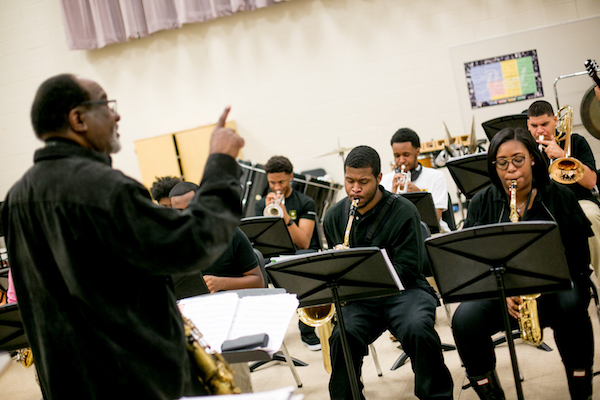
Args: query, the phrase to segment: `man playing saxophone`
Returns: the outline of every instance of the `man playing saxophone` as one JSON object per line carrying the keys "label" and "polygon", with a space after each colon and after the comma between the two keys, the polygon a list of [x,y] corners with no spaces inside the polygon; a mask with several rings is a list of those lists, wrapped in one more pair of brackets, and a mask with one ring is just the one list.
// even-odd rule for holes
{"label": "man playing saxophone", "polygon": [[[592,368],[594,349],[592,326],[587,310],[590,298],[588,237],[592,234],[590,224],[580,207],[574,194],[564,186],[549,179],[546,161],[537,148],[537,144],[531,135],[523,129],[506,128],[497,133],[492,139],[488,152],[488,169],[493,185],[477,193],[470,205],[465,227],[508,222],[512,211],[513,218],[523,221],[554,221],[558,224],[573,284],[572,290],[542,295],[538,299],[538,310],[541,327],[551,327],[566,370],[571,399],[591,399],[592,389]],[[495,371],[495,355],[491,335],[504,329],[499,299],[465,302],[461,303],[454,315],[452,324],[456,345],[470,381],[481,399],[505,399],[504,394]],[[513,328],[518,328],[520,296],[506,299]],[[517,187],[511,211],[509,187],[515,180]]]}
{"label": "man playing saxophone", "polygon": [[[386,250],[406,290],[396,295],[381,298],[349,302],[341,308],[346,327],[346,332],[352,353],[352,363],[359,378],[363,358],[367,352],[367,346],[374,341],[387,329],[397,338],[410,358],[415,377],[415,394],[420,399],[451,399],[453,386],[450,374],[444,363],[439,337],[434,329],[434,316],[437,300],[435,293],[421,272],[423,246],[419,213],[409,200],[389,192],[380,185],[382,175],[379,154],[369,146],[358,146],[350,152],[345,161],[345,189],[348,197],[335,204],[326,214],[324,222],[325,235],[330,248],[344,242],[351,200],[359,200],[348,242],[350,247],[375,246]],[[341,343],[339,328],[335,327],[330,340],[332,372],[329,384],[331,399],[351,399],[352,395]]]}

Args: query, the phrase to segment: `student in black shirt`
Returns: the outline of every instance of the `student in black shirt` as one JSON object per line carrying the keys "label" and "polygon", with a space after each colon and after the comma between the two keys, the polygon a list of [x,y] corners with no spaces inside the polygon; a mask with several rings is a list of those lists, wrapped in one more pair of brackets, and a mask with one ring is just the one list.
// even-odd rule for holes
{"label": "student in black shirt", "polygon": [[[203,294],[197,291],[203,288],[196,284],[196,279],[204,279],[208,290],[212,293],[225,290],[232,290],[250,288],[264,288],[264,282],[261,270],[249,239],[238,226],[229,245],[216,262],[200,273],[195,273],[174,277],[175,294],[178,299]],[[200,186],[190,182],[181,182],[174,186],[169,194],[169,199],[174,209],[185,210]]]}
{"label": "student in black shirt", "polygon": [[[308,196],[292,189],[293,166],[288,158],[281,156],[272,156],[264,167],[271,192],[255,204],[255,215],[262,216],[266,206],[274,203],[276,199],[286,199],[280,203],[283,213],[283,217],[293,242],[300,252],[313,252],[321,249],[316,226],[317,220],[315,201]],[[313,328],[299,321],[299,328],[301,332],[302,341],[311,351],[318,351],[321,347],[319,339],[315,334]]]}
{"label": "student in black shirt", "polygon": [[[493,185],[477,193],[471,202],[465,227],[477,226],[509,221],[510,210],[508,188],[512,179],[517,181],[516,211],[522,221],[554,221],[558,224],[573,284],[573,290],[541,295],[538,299],[539,321],[542,327],[550,326],[554,331],[554,337],[565,367],[572,399],[589,399],[592,393],[592,367],[594,351],[593,331],[587,309],[590,298],[588,237],[592,234],[590,224],[577,202],[575,195],[564,186],[550,180],[547,171],[547,165],[531,135],[523,129],[506,128],[497,133],[492,139],[488,152],[488,169]],[[462,302],[454,314],[452,324],[456,345],[473,387],[481,399],[505,399],[495,371],[496,360],[491,336],[504,328],[499,299]],[[513,326],[518,327],[518,306],[522,301],[520,297],[510,297],[506,299]]]}
{"label": "student in black shirt", "polygon": [[[444,363],[439,336],[434,329],[434,317],[437,300],[435,293],[422,274],[422,256],[423,246],[419,212],[409,200],[386,191],[380,183],[382,177],[380,158],[375,150],[367,146],[358,146],[351,151],[345,161],[345,189],[348,197],[335,204],[326,214],[324,222],[325,235],[330,248],[343,243],[350,200],[359,199],[358,207],[350,237],[350,247],[375,246],[386,250],[405,288],[397,295],[373,299],[349,302],[336,312],[343,313],[356,374],[359,378],[363,358],[367,353],[367,346],[372,343],[387,329],[397,338],[410,358],[415,377],[415,394],[420,399],[452,399],[453,383],[449,372]],[[344,358],[339,330],[336,325],[330,339],[332,372],[329,384],[331,399],[351,399],[352,395]]]}
{"label": "student in black shirt", "polygon": [[284,212],[283,218],[288,227],[288,230],[293,241],[297,248],[301,250],[306,249],[317,251],[321,249],[316,228],[317,219],[315,201],[310,197],[292,189],[293,170],[293,166],[288,158],[281,156],[274,156],[270,158],[265,166],[265,170],[271,192],[264,198],[259,201],[255,204],[255,216],[262,216],[266,206],[274,203],[276,199],[283,197],[285,199],[280,206]]}

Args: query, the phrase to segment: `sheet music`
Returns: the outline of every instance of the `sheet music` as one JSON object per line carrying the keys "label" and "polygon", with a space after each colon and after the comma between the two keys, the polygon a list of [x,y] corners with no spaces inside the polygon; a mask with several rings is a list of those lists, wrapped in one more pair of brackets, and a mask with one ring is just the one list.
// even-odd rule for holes
{"label": "sheet music", "polygon": [[235,339],[243,336],[267,332],[269,335],[269,343],[265,349],[271,356],[280,349],[288,326],[292,316],[299,304],[296,296],[288,293],[259,296],[248,296],[240,299],[232,325],[227,339]]}
{"label": "sheet music", "polygon": [[222,343],[226,340],[231,326],[233,322],[239,298],[237,294],[232,292],[230,293],[225,292],[213,294],[197,296],[183,299],[178,302],[180,312],[193,322],[201,333],[205,340],[214,351],[220,352]]}
{"label": "sheet music", "polygon": [[402,283],[399,276],[398,276],[397,272],[392,263],[387,252],[383,249],[381,249],[381,252],[387,265],[391,275],[394,281],[400,290],[405,290],[405,288]]}
{"label": "sheet music", "polygon": [[240,297],[234,292],[226,292],[183,299],[178,303],[181,312],[194,323],[210,346],[215,352],[220,352],[223,341],[253,334],[268,333],[269,341],[267,347],[257,349],[266,351],[271,356],[280,349],[288,326],[299,303],[295,295],[287,293],[268,295],[257,295]]}
{"label": "sheet music", "polygon": [[[302,400],[304,397],[303,393],[294,395],[294,388],[291,386],[266,392],[237,394],[233,395],[219,395],[219,400],[258,400],[256,399],[265,400]],[[183,397],[178,400],[205,400],[208,396],[197,396],[195,397]]]}

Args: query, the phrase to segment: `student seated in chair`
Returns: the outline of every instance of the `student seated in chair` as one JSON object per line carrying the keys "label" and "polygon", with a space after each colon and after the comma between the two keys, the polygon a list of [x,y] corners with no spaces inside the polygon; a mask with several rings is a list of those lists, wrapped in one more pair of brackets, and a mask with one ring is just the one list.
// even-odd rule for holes
{"label": "student seated in chair", "polygon": [[[236,228],[233,239],[228,247],[215,263],[201,274],[191,274],[174,278],[175,291],[178,298],[187,297],[199,294],[194,292],[193,282],[195,278],[202,276],[208,288],[211,293],[226,290],[253,288],[261,288],[265,286],[261,270],[249,239],[240,229]],[[169,195],[172,208],[184,211],[200,186],[190,182],[181,182],[174,186]]]}
{"label": "student seated in chair", "polygon": [[[511,208],[515,211],[520,221],[554,221],[558,224],[573,284],[572,290],[541,295],[537,300],[539,321],[542,328],[548,326],[554,330],[554,337],[566,371],[571,399],[592,399],[592,368],[594,353],[594,342],[591,322],[587,311],[590,298],[589,276],[591,272],[589,265],[588,237],[592,234],[589,223],[571,190],[549,179],[546,161],[537,148],[537,144],[529,132],[521,128],[506,128],[497,133],[492,139],[488,153],[488,169],[493,185],[477,193],[470,203],[465,227],[470,227],[510,221]],[[513,328],[518,328],[519,306],[522,302],[521,297],[510,297],[505,299],[479,300],[462,302],[455,312],[452,324],[456,345],[470,381],[481,399],[505,399],[495,370],[496,364],[492,335],[504,329],[500,301],[506,301]],[[517,182],[516,205],[510,207],[509,186],[513,180]]]}

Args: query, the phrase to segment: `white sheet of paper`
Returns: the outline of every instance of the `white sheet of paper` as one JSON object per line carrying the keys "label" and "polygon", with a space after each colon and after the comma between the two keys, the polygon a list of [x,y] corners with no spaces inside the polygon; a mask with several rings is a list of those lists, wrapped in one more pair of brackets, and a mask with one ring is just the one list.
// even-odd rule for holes
{"label": "white sheet of paper", "polygon": [[182,314],[192,321],[196,326],[206,341],[213,350],[220,353],[222,344],[227,338],[232,324],[239,299],[238,294],[226,292],[208,295],[204,295],[183,299],[179,301],[179,308]]}
{"label": "white sheet of paper", "polygon": [[297,308],[299,303],[295,295],[287,293],[261,296],[247,296],[240,299],[232,325],[227,339],[235,339],[240,337],[254,334],[269,333],[269,341],[266,348],[262,348],[272,355],[280,349],[288,326],[294,313]]}

